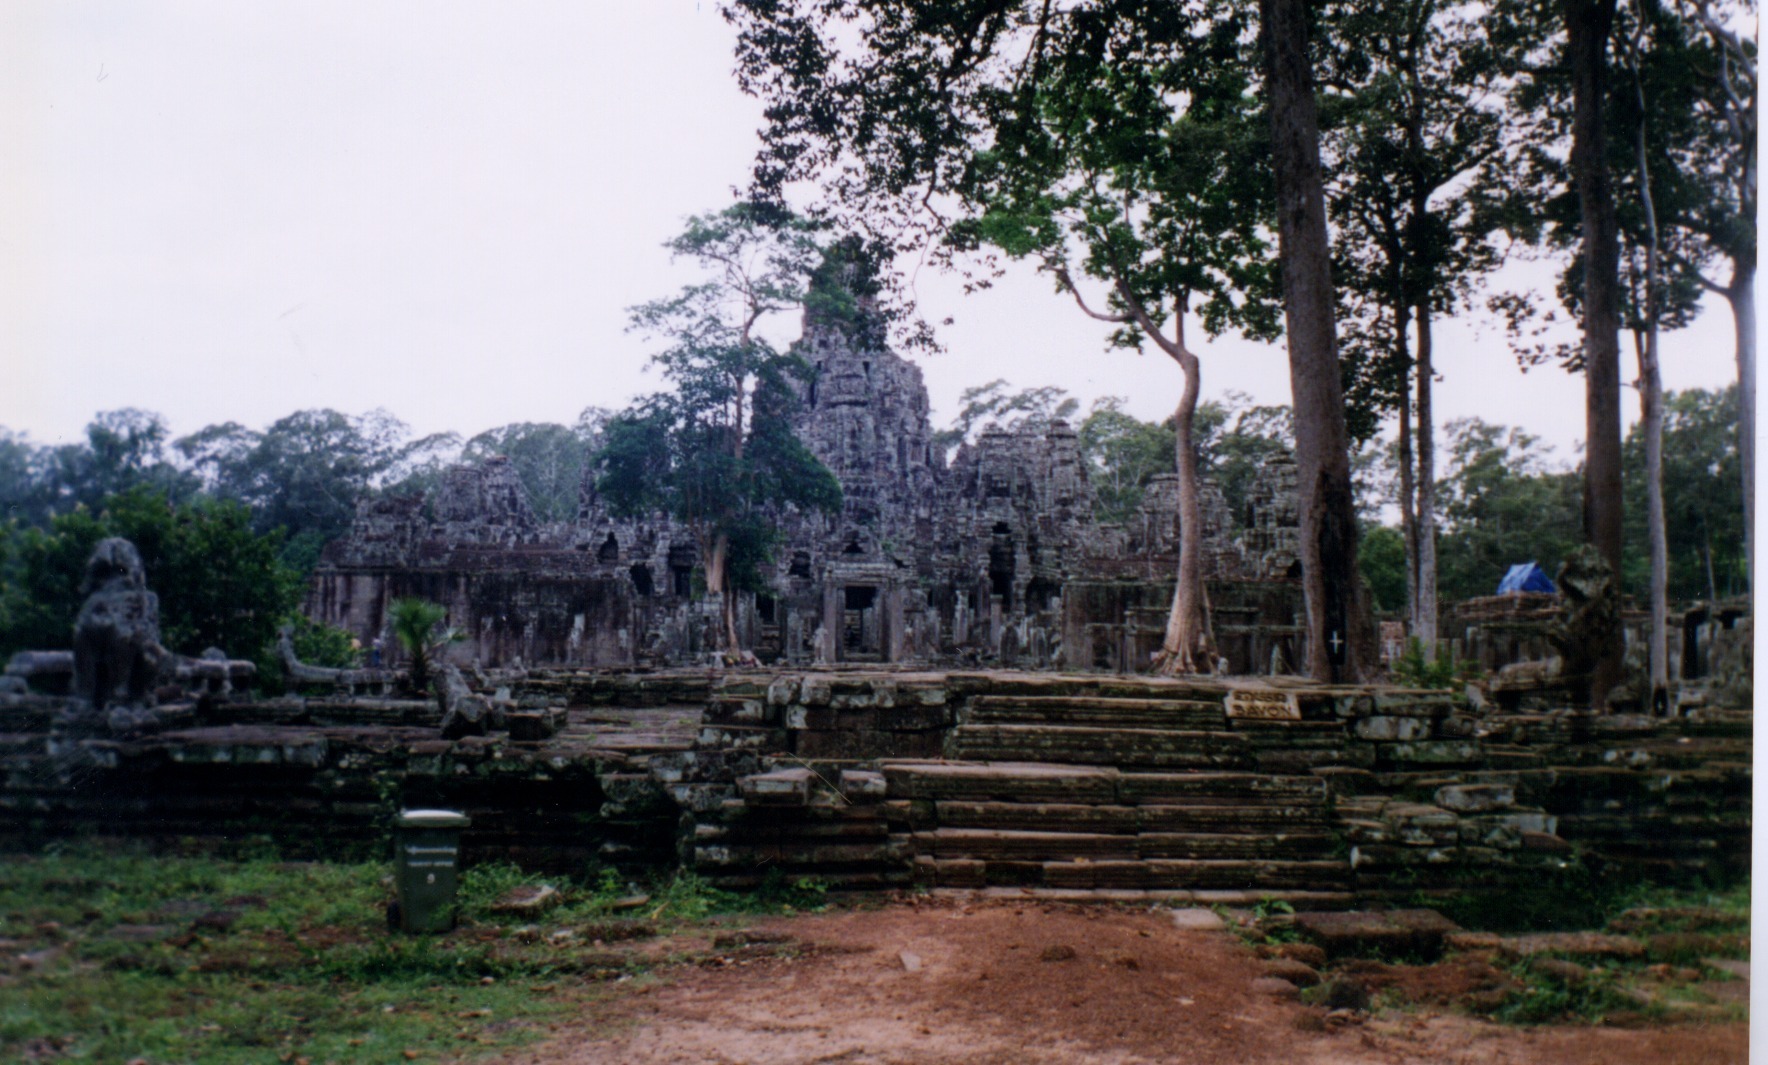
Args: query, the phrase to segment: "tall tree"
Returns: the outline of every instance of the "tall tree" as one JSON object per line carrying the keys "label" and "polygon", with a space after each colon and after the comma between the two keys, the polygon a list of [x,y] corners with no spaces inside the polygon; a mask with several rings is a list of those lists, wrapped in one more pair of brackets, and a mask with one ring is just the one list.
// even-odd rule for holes
{"label": "tall tree", "polygon": [[1479,12],[1464,5],[1417,0],[1399,4],[1370,0],[1328,8],[1329,30],[1337,39],[1358,42],[1358,47],[1333,50],[1323,63],[1322,79],[1334,93],[1334,124],[1325,141],[1329,154],[1329,205],[1340,235],[1334,260],[1338,290],[1350,316],[1342,335],[1347,361],[1364,372],[1353,376],[1398,416],[1399,512],[1407,559],[1407,612],[1413,632],[1434,655],[1437,615],[1433,327],[1437,319],[1464,304],[1478,278],[1496,266],[1494,187],[1504,182],[1495,161],[1502,145],[1501,73]]}
{"label": "tall tree", "polygon": [[1304,590],[1309,625],[1308,673],[1320,679],[1363,679],[1379,668],[1378,649],[1357,566],[1357,528],[1335,325],[1335,310],[1319,148],[1320,141],[1309,44],[1309,11],[1304,0],[1260,0],[1276,189],[1283,296],[1295,418]]}
{"label": "tall tree", "polygon": [[[754,588],[779,532],[771,509],[784,506],[836,510],[842,501],[838,481],[797,438],[790,422],[797,403],[792,381],[808,372],[807,363],[793,354],[776,351],[756,329],[763,319],[807,304],[807,282],[822,253],[805,228],[792,223],[770,228],[750,206],[690,219],[686,231],[665,245],[676,255],[694,258],[712,278],[684,289],[678,296],[633,308],[633,325],[666,345],[651,359],[675,389],[647,397],[606,423],[596,488],[618,514],[665,512],[694,531],[709,593],[721,599],[723,648],[732,657],[742,653],[736,625],[736,591]],[[833,294],[818,293],[831,304],[840,302]]]}
{"label": "tall tree", "polygon": [[[1621,571],[1623,533],[1619,338],[1621,306],[1618,229],[1606,147],[1605,111],[1609,79],[1608,51],[1616,14],[1616,0],[1561,0],[1561,15],[1566,34],[1565,56],[1572,87],[1572,136],[1570,165],[1581,214],[1583,287],[1581,304],[1586,405],[1584,520],[1585,536],[1618,578]],[[1606,709],[1608,693],[1621,680],[1623,636],[1617,628],[1595,657],[1588,696],[1592,709]]]}

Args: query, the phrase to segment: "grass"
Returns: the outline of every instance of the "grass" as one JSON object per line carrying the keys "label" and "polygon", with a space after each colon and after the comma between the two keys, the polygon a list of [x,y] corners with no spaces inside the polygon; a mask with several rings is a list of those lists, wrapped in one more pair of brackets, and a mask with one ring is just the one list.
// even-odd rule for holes
{"label": "grass", "polygon": [[822,900],[817,884],[783,882],[750,896],[715,891],[689,873],[640,889],[607,870],[586,882],[546,880],[562,890],[560,904],[539,917],[492,914],[491,907],[508,890],[540,879],[503,864],[463,870],[460,928],[445,936],[406,936],[387,932],[383,909],[392,892],[386,864],[287,863],[266,855],[254,858],[168,857],[85,844],[37,855],[0,858],[0,1060],[193,1062],[391,1062],[465,1058],[530,1042],[607,985],[645,973],[648,964],[600,942],[680,930],[702,922],[813,908]]}
{"label": "grass", "polygon": [[[1557,907],[1546,901],[1539,912],[1551,917],[1545,930],[1563,930],[1573,915],[1586,918],[1572,928],[1603,929],[1637,938],[1645,949],[1642,958],[1588,960],[1572,954],[1545,954],[1504,967],[1517,986],[1491,1014],[1496,1020],[1523,1025],[1570,1021],[1601,1023],[1621,1016],[1629,1020],[1664,1021],[1687,1009],[1743,1019],[1745,1010],[1721,1006],[1701,987],[1705,979],[1716,974],[1704,970],[1703,958],[1749,958],[1749,882],[1743,881],[1725,887],[1626,885],[1603,892],[1579,890],[1569,906]],[[1548,960],[1579,962],[1582,972],[1573,974]],[[1516,914],[1506,910],[1500,919],[1507,924]]]}

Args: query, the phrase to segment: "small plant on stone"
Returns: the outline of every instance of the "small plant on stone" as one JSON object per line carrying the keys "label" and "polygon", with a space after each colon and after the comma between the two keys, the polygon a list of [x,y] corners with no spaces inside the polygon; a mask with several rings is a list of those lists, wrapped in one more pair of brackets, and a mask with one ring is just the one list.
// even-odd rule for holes
{"label": "small plant on stone", "polygon": [[1408,640],[1405,652],[1391,666],[1392,679],[1401,686],[1434,689],[1449,688],[1476,680],[1482,675],[1474,661],[1456,659],[1451,655],[1426,657],[1424,645],[1417,637]]}

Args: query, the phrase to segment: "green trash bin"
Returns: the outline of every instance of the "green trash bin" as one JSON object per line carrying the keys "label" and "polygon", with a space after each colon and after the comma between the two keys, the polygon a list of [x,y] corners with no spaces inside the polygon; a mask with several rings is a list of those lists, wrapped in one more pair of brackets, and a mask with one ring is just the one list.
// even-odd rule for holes
{"label": "green trash bin", "polygon": [[455,924],[460,831],[470,825],[470,819],[459,812],[433,809],[403,811],[397,821],[394,835],[396,900],[389,924],[409,933],[448,932]]}

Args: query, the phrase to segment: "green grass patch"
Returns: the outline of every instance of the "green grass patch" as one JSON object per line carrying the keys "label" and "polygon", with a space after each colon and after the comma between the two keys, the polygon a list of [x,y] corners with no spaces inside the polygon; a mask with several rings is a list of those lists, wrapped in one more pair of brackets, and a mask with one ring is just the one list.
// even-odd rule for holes
{"label": "green grass patch", "polygon": [[[641,975],[646,965],[616,948],[621,940],[663,934],[697,924],[818,907],[822,893],[815,884],[781,882],[768,891],[742,895],[714,890],[690,874],[638,885],[608,870],[582,882],[536,877],[504,864],[463,869],[459,928],[444,936],[408,936],[387,931],[384,909],[393,892],[388,864],[285,862],[267,854],[249,858],[183,857],[78,843],[39,855],[0,855],[0,1059],[219,1063],[285,1061],[391,1062],[496,1053],[540,1037],[552,1022],[599,993],[606,981]],[[511,888],[544,882],[560,889],[559,904],[538,916],[491,912]]]}

